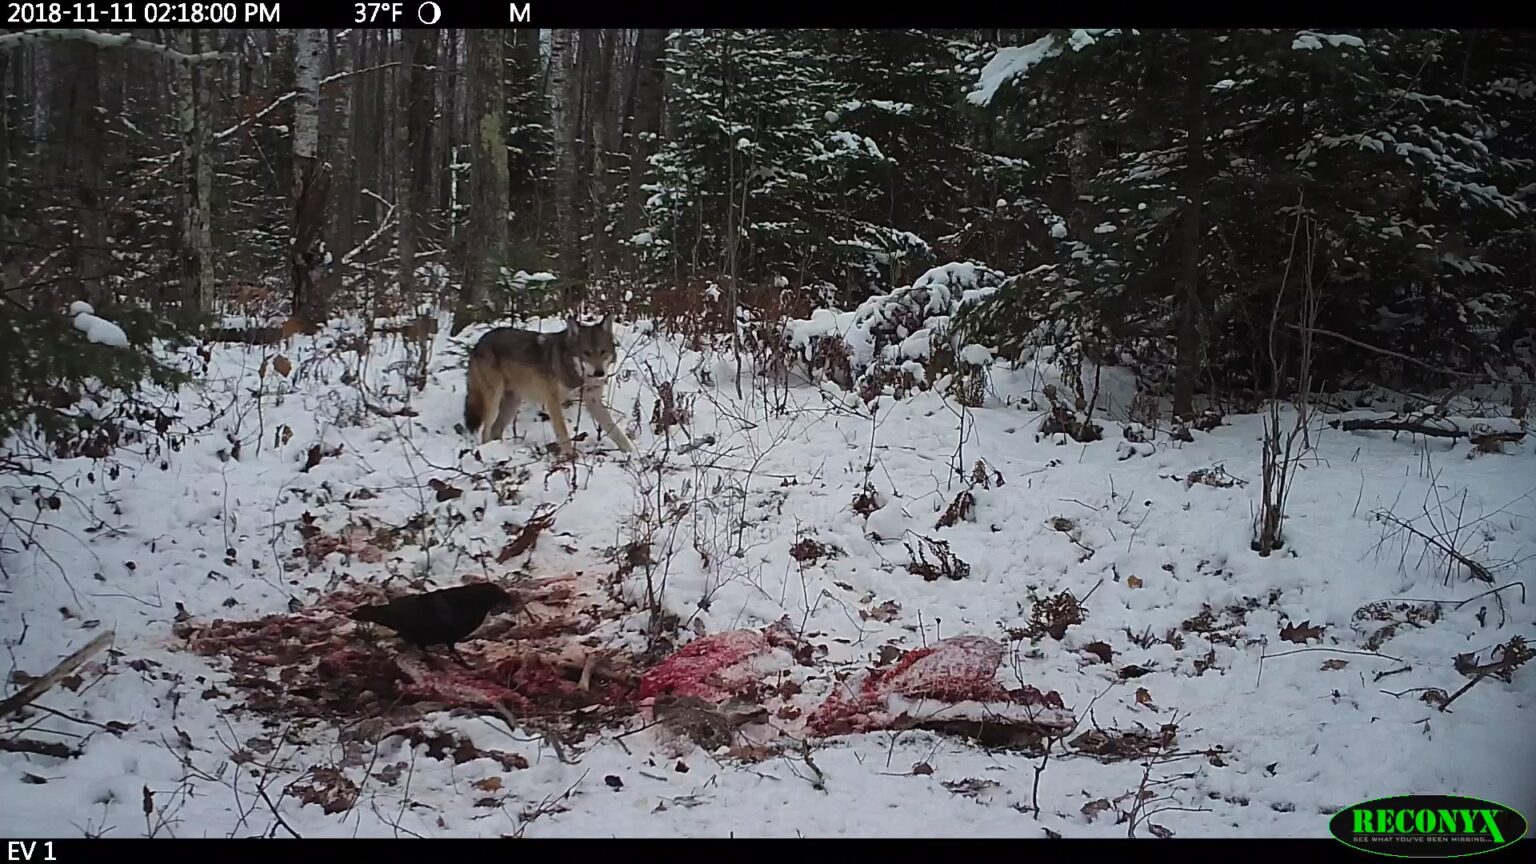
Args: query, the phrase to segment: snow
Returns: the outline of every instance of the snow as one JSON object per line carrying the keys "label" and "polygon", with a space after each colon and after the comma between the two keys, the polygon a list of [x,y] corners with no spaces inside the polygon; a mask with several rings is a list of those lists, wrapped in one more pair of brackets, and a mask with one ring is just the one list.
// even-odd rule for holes
{"label": "snow", "polygon": [[981,366],[991,363],[993,358],[992,351],[984,346],[973,344],[965,346],[960,353],[960,359],[964,362],[972,365]]}
{"label": "snow", "polygon": [[967,96],[968,101],[977,106],[988,106],[1001,86],[1026,75],[1030,69],[1047,59],[1060,53],[1061,48],[1054,36],[1046,35],[1027,45],[999,49],[983,68],[980,73],[978,82]]}
{"label": "snow", "polygon": [[95,315],[91,305],[82,301],[76,301],[69,307],[75,328],[85,333],[87,340],[91,342],[120,348],[129,346],[129,341],[125,332],[116,324]]}
{"label": "snow", "polygon": [[1326,34],[1309,31],[1301,31],[1291,45],[1294,50],[1317,50],[1322,49],[1324,42],[1333,47],[1365,48],[1365,42],[1358,37],[1345,34]]}
{"label": "snow", "polygon": [[[0,623],[13,670],[38,676],[102,631],[115,631],[113,647],[38,704],[117,732],[38,711],[22,737],[81,747],[76,759],[0,752],[0,832],[13,836],[144,835],[143,788],[153,791],[159,836],[246,836],[277,826],[254,787],[263,781],[284,823],[303,836],[846,836],[1125,837],[1113,813],[1089,820],[1082,805],[1135,792],[1143,778],[1143,760],[1103,761],[1060,744],[1035,783],[1039,758],[926,731],[807,738],[814,773],[797,747],[805,715],[846,682],[862,680],[879,654],[986,636],[1006,649],[995,683],[1057,692],[1087,730],[1177,727],[1179,753],[1221,752],[1151,769],[1173,806],[1153,820],[1181,837],[1324,837],[1332,810],[1400,788],[1474,795],[1536,813],[1528,769],[1536,762],[1536,675],[1483,680],[1440,713],[1415,688],[1459,689],[1456,654],[1487,651],[1536,625],[1532,604],[1447,569],[1375,515],[1449,514],[1500,584],[1531,580],[1536,461],[1530,441],[1471,458],[1467,441],[1330,429],[1324,420],[1386,414],[1317,415],[1307,466],[1293,480],[1283,552],[1261,559],[1249,547],[1263,417],[1241,415],[1185,444],[1144,423],[1145,444],[1112,440],[1065,446],[1037,433],[1045,384],[1069,393],[1056,364],[992,362],[985,404],[964,409],[930,389],[865,405],[856,393],[795,378],[777,412],[748,373],[742,397],[719,368],[731,354],[704,354],[645,321],[619,327],[621,366],[607,399],[642,453],[628,464],[572,410],[580,459],[560,469],[540,450],[554,435],[530,406],[504,440],[470,448],[461,434],[465,352],[490,324],[434,337],[428,386],[417,392],[400,374],[409,346],[380,336],[365,363],[337,345],[361,323],[296,337],[282,349],[296,373],[273,375],[270,346],[212,345],[206,373],[194,349],[167,358],[200,372],[174,399],[180,448],[33,463],[69,492],[57,510],[33,505],[34,476],[0,497],[7,514],[37,521],[34,546],[0,536]],[[517,770],[488,759],[441,761],[398,737],[359,743],[328,721],[263,726],[220,658],[191,654],[171,631],[180,606],[198,618],[254,619],[308,603],[344,580],[455,583],[465,575],[526,576],[539,586],[578,570],[610,579],[614,555],[638,531],[648,532],[665,609],[684,623],[679,640],[767,626],[786,617],[817,650],[805,663],[776,654],[735,671],[796,684],[783,713],[739,730],[739,747],[788,747],[761,762],[725,749],[708,752],[636,717],[555,753],[539,733],[494,718],[430,715],[422,723],[527,759]],[[912,311],[920,316],[894,349],[994,285],[984,268],[951,263],[852,311],[820,310],[785,332],[792,347],[835,333],[856,341]],[[364,525],[397,530],[399,546],[368,557],[336,551],[313,565],[292,555],[307,514],[328,535]],[[633,608],[617,619],[595,619],[587,641],[620,652],[645,648],[645,568],[634,569],[616,587]],[[358,805],[335,815],[281,792],[315,766],[333,766],[363,788]],[[906,569],[918,536],[940,539],[972,568],[966,578],[929,580]],[[1082,621],[1035,640],[1014,638],[1044,601],[1065,591],[1083,605]],[[655,432],[650,369],[693,401],[688,428]],[[523,556],[497,564],[508,530],[543,506],[557,508],[553,529]],[[1382,636],[1381,603],[1438,606],[1438,619]],[[1098,417],[1117,430],[1133,391],[1108,368]],[[1504,416],[1475,417],[1471,401],[1451,405],[1443,422],[1515,431],[1522,425]],[[962,490],[974,496],[973,517],[934,527]],[[952,706],[953,716],[982,718],[1013,707],[980,701]],[[1279,634],[1301,623],[1322,628],[1303,653]],[[931,700],[890,695],[883,711],[923,714]],[[813,562],[789,554],[807,536],[837,551]],[[868,483],[879,507],[865,517],[849,504]],[[1189,481],[1195,472],[1219,466],[1233,482]],[[435,501],[428,479],[450,484],[463,495]],[[658,501],[688,514],[656,523]],[[977,362],[985,348],[964,345],[961,360]],[[312,445],[328,454],[303,470]]]}
{"label": "snow", "polygon": [[1081,51],[1097,42],[1095,35],[1103,31],[1096,31],[1077,29],[1072,32],[1069,36],[1068,41],[1069,46],[1075,51]]}

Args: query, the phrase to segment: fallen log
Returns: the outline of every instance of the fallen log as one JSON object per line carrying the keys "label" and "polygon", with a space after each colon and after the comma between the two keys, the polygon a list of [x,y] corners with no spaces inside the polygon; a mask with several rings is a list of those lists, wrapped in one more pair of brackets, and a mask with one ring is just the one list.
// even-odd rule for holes
{"label": "fallen log", "polygon": [[206,341],[211,342],[253,345],[265,345],[276,344],[283,341],[285,336],[280,327],[270,326],[247,328],[236,328],[224,327],[212,329],[206,334]]}
{"label": "fallen log", "polygon": [[1493,425],[1487,422],[1473,421],[1469,428],[1464,428],[1448,418],[1419,417],[1403,418],[1357,418],[1330,421],[1330,427],[1344,431],[1382,431],[1405,432],[1427,436],[1453,439],[1469,438],[1476,442],[1501,442],[1518,443],[1529,433],[1525,430]]}

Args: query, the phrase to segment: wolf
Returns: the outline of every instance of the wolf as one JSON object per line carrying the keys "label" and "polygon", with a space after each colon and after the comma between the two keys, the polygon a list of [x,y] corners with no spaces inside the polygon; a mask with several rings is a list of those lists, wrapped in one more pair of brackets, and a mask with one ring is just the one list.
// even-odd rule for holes
{"label": "wolf", "polygon": [[466,430],[472,435],[480,432],[482,443],[500,439],[525,398],[542,403],[553,427],[562,453],[569,454],[574,450],[564,414],[564,403],[575,395],[622,451],[631,452],[634,447],[602,402],[602,393],[616,360],[617,345],[608,316],[595,324],[584,324],[569,316],[564,331],[543,333],[509,327],[495,328],[481,337],[470,353],[464,416]]}

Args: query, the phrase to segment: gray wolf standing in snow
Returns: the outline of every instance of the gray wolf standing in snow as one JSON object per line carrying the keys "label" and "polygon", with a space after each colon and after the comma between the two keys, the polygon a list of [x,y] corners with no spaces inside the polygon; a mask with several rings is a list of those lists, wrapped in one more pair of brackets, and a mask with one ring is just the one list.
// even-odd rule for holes
{"label": "gray wolf standing in snow", "polygon": [[583,324],[574,318],[567,318],[564,331],[544,333],[510,327],[495,328],[480,338],[470,354],[465,405],[465,425],[470,434],[482,433],[481,442],[500,439],[525,398],[544,404],[563,454],[574,452],[562,405],[575,395],[622,451],[631,452],[634,447],[601,400],[617,356],[617,345],[608,316],[595,324]]}

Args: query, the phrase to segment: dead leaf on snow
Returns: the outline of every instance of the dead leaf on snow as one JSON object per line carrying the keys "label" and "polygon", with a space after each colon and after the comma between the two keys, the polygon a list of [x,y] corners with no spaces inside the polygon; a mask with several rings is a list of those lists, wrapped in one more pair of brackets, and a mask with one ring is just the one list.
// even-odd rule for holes
{"label": "dead leaf on snow", "polygon": [[868,610],[860,609],[859,614],[861,619],[868,620],[872,619],[884,623],[888,623],[899,617],[902,607],[895,600],[889,600]]}
{"label": "dead leaf on snow", "polygon": [[1112,662],[1114,653],[1112,647],[1108,644],[1102,641],[1095,641],[1083,647],[1083,652],[1090,654],[1098,658],[1101,662],[1108,663]]}
{"label": "dead leaf on snow", "polygon": [[945,781],[941,784],[950,792],[959,796],[973,799],[1000,788],[1000,784],[996,781],[978,778],[966,778],[961,780]]}
{"label": "dead leaf on snow", "polygon": [[1094,821],[1099,814],[1112,809],[1112,805],[1106,798],[1101,798],[1085,803],[1081,809],[1082,814],[1091,822]]}
{"label": "dead leaf on snow", "polygon": [[1314,639],[1320,640],[1324,629],[1323,625],[1313,626],[1308,619],[1299,625],[1288,625],[1281,630],[1279,638],[1293,643],[1303,645]]}

